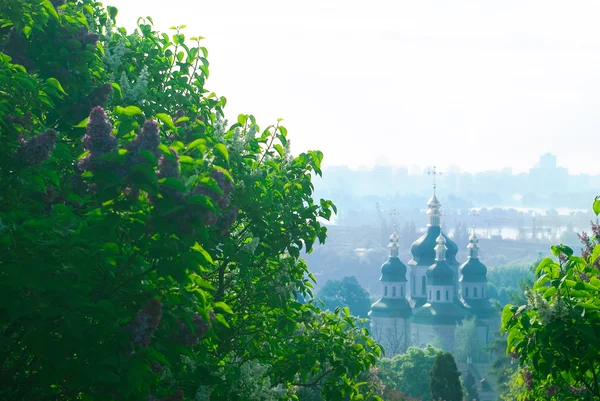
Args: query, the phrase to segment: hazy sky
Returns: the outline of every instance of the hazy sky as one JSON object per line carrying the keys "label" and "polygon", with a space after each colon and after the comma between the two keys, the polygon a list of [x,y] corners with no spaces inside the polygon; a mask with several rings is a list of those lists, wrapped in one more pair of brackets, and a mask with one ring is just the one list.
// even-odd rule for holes
{"label": "hazy sky", "polygon": [[185,36],[205,36],[204,45],[208,48],[211,74],[206,87],[229,100],[226,112],[231,122],[240,113],[253,113],[263,127],[282,117],[289,132],[294,154],[311,148],[324,151],[326,164],[355,166],[379,164],[448,166],[454,163],[471,172],[512,167],[515,172],[527,170],[547,150],[557,155],[559,164],[574,172],[600,173],[598,134],[600,127],[600,1],[540,1],[512,0],[437,1],[269,0],[171,0],[167,1],[105,0],[120,9],[118,22],[131,28],[139,16],[151,15],[160,31],[177,24],[186,24]]}

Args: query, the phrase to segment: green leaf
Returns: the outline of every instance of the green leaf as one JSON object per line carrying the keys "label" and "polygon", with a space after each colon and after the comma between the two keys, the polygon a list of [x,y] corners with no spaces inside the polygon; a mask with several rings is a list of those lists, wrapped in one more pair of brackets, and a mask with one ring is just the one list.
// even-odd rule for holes
{"label": "green leaf", "polygon": [[558,257],[560,254],[564,254],[568,257],[569,257],[573,254],[573,250],[569,247],[561,244],[562,245],[552,246],[551,249],[553,254]]}
{"label": "green leaf", "polygon": [[145,159],[152,165],[156,167],[158,165],[158,161],[156,157],[153,153],[146,149],[143,149],[139,151],[139,154]]}
{"label": "green leaf", "polygon": [[600,213],[600,198],[598,197],[595,198],[593,205],[593,209],[594,213],[598,216]]}
{"label": "green leaf", "polygon": [[139,107],[133,106],[128,106],[124,108],[119,106],[117,106],[114,111],[116,115],[125,115],[131,117],[138,115],[143,115],[142,111]]}
{"label": "green leaf", "polygon": [[46,82],[48,85],[56,90],[60,93],[64,95],[68,95],[67,94],[62,87],[60,83],[57,79],[53,78],[49,78]]}
{"label": "green leaf", "polygon": [[284,155],[284,151],[283,147],[279,144],[275,144],[274,147],[275,149],[278,153],[280,157],[283,157]]}
{"label": "green leaf", "polygon": [[112,84],[111,82],[111,87],[117,92],[118,92],[119,97],[122,97],[122,93],[121,88],[119,84],[113,82]]}
{"label": "green leaf", "polygon": [[213,211],[217,211],[211,199],[208,197],[204,195],[192,195],[187,198],[187,203],[190,204],[194,204],[203,206]]}
{"label": "green leaf", "polygon": [[115,7],[111,6],[107,6],[107,10],[111,19],[114,20],[115,20],[118,14],[118,9]]}
{"label": "green leaf", "polygon": [[85,119],[78,124],[73,127],[75,128],[86,128],[88,123],[89,117],[86,117]]}
{"label": "green leaf", "polygon": [[197,242],[191,247],[191,249],[200,254],[204,258],[206,262],[210,264],[214,264],[214,262],[210,254]]}
{"label": "green leaf", "polygon": [[233,314],[234,313],[232,309],[226,304],[223,302],[216,302],[213,306],[215,310],[219,310],[226,313],[231,314]]}
{"label": "green leaf", "polygon": [[183,164],[192,164],[194,163],[194,159],[192,157],[184,155],[181,155],[179,158],[180,163]]}
{"label": "green leaf", "polygon": [[596,245],[595,245],[592,253],[590,263],[595,263],[600,255],[600,244]]}
{"label": "green leaf", "polygon": [[50,0],[42,0],[41,4],[46,10],[50,15],[52,17],[56,20],[59,20],[59,17],[57,12]]}
{"label": "green leaf", "polygon": [[156,114],[156,118],[157,118],[171,129],[175,129],[176,128],[171,117],[168,114],[164,113],[160,113]]}
{"label": "green leaf", "polygon": [[219,322],[219,323],[228,328],[230,328],[230,326],[227,322],[223,315],[219,314],[215,314],[215,321]]}
{"label": "green leaf", "polygon": [[215,150],[227,161],[229,160],[229,156],[227,148],[223,144],[219,143],[215,145]]}
{"label": "green leaf", "polygon": [[180,192],[185,192],[186,190],[185,184],[179,179],[175,177],[167,177],[159,180],[159,184],[176,190]]}
{"label": "green leaf", "polygon": [[196,148],[200,147],[201,153],[202,151],[203,153],[206,148],[206,140],[202,138],[195,140],[188,145],[187,150],[190,151]]}

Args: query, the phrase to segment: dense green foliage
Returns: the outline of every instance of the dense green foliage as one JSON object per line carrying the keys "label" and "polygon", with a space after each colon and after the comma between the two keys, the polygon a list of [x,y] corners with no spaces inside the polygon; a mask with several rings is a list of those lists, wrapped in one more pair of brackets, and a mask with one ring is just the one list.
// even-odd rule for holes
{"label": "dense green foliage", "polygon": [[348,307],[352,315],[363,318],[367,318],[371,306],[371,302],[369,294],[360,284],[354,275],[340,280],[328,280],[317,292],[316,298],[323,302],[325,309],[333,311],[337,308],[341,308]]}
{"label": "dense green foliage", "polygon": [[[507,352],[520,361],[520,376],[512,388],[518,388],[522,385],[524,390],[519,396],[519,400],[534,399],[557,400],[584,400],[600,398],[600,365],[598,361],[600,326],[600,225],[592,222],[592,236],[584,233],[579,236],[584,246],[581,256],[575,256],[572,249],[563,245],[553,246],[552,250],[557,259],[545,258],[539,264],[536,270],[536,280],[531,289],[526,292],[527,303],[520,306],[508,304],[503,311],[502,320],[503,329],[508,332]],[[593,207],[597,215],[600,211],[600,201],[596,200]]]}
{"label": "dense green foliage", "polygon": [[415,398],[421,398],[426,401],[431,400],[430,383],[430,374],[433,367],[436,356],[441,353],[441,350],[429,345],[424,348],[411,347],[403,354],[396,355],[392,358],[381,358],[377,366],[379,370],[378,374],[386,387]]}
{"label": "dense green foliage", "polygon": [[299,253],[326,239],[326,231],[317,218],[329,218],[335,209],[330,201],[313,202],[313,174],[320,174],[321,152],[313,151],[289,157],[286,129],[278,123],[261,130],[252,115],[240,115],[234,125],[228,125],[222,112],[227,100],[204,89],[209,72],[206,52],[199,37],[187,39],[179,26],[170,35],[154,31],[151,18],[140,19],[134,33],[115,26],[116,8],[103,9],[96,1],[3,0],[0,4],[0,140],[0,346],[0,399],[73,400],[264,400],[294,398],[299,388],[314,388],[328,400],[368,398],[372,393],[361,391],[360,378],[375,361],[380,349],[347,313],[322,312],[313,302],[299,303],[298,295],[310,300],[313,279]]}
{"label": "dense green foliage", "polygon": [[457,367],[456,363],[452,354],[448,352],[444,352],[436,354],[430,377],[431,399],[437,401],[437,400],[454,401],[461,401],[463,396],[462,387],[460,379],[460,372]]}
{"label": "dense green foliage", "polygon": [[464,319],[461,324],[456,326],[454,355],[455,359],[461,363],[466,363],[468,358],[471,358],[472,362],[478,363],[487,361],[487,353],[479,339],[480,338],[477,332],[476,319],[473,317],[468,319]]}
{"label": "dense green foliage", "polygon": [[467,397],[466,397],[468,401],[479,401],[479,394],[477,388],[477,384],[475,378],[471,372],[470,371],[465,375],[464,384],[465,388]]}

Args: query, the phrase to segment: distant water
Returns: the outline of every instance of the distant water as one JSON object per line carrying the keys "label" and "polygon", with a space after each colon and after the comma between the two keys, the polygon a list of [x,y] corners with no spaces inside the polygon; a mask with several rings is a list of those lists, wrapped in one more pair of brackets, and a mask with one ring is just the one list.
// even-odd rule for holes
{"label": "distant water", "polygon": [[534,213],[540,215],[546,215],[546,212],[550,209],[557,210],[558,214],[564,216],[568,216],[574,213],[579,213],[581,212],[586,213],[590,211],[588,209],[568,208],[543,208],[521,207],[491,206],[493,207],[480,207],[472,208],[472,210],[481,211],[479,210],[485,209],[489,210],[494,209],[514,210],[525,213],[529,214]]}

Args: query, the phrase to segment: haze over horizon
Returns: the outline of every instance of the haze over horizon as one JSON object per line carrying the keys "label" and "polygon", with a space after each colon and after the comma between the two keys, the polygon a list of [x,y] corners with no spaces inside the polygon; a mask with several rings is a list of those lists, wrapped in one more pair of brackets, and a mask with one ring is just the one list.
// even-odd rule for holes
{"label": "haze over horizon", "polygon": [[600,11],[600,2],[586,1],[565,3],[558,1],[512,1],[496,2],[462,1],[439,2],[377,1],[369,3],[337,0],[309,0],[298,4],[273,0],[212,2],[170,0],[168,9],[159,3],[136,0],[109,0],[119,11],[118,23],[132,28],[139,16],[152,16],[158,30],[167,31],[170,26],[186,24],[185,37],[204,35],[212,70],[206,87],[229,100],[225,111],[231,122],[240,113],[253,113],[263,128],[281,116],[292,137],[292,153],[318,148],[325,153],[324,165],[370,166],[378,164],[460,166],[463,171],[476,172],[511,168],[514,173],[529,171],[541,153],[553,152],[561,165],[573,173],[600,174],[596,146],[590,146],[600,127],[600,26],[596,21]]}

